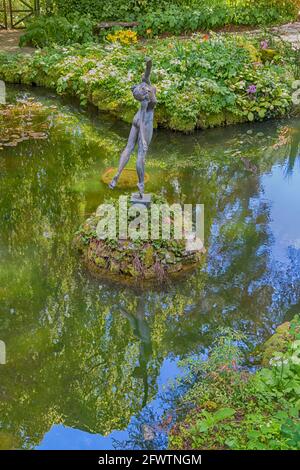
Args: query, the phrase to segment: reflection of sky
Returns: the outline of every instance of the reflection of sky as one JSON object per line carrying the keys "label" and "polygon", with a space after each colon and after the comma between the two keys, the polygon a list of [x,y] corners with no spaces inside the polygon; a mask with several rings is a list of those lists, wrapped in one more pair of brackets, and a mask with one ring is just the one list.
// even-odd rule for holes
{"label": "reflection of sky", "polygon": [[271,202],[270,211],[270,228],[274,238],[273,255],[276,261],[287,261],[287,251],[288,247],[293,247],[300,250],[300,174],[299,167],[297,163],[292,174],[284,178],[285,170],[284,166],[274,166],[271,173],[263,176],[261,180],[266,200]]}
{"label": "reflection of sky", "polygon": [[[61,424],[53,425],[49,432],[44,437],[40,445],[35,448],[38,450],[105,450],[113,449],[113,440],[125,441],[129,438],[127,430],[121,431],[114,431],[106,437],[99,435],[86,432],[80,430],[67,427]],[[180,375],[180,370],[177,365],[177,359],[172,360],[167,358],[163,362],[157,382],[158,390],[157,396],[159,396],[167,382]],[[147,408],[153,410],[154,413],[160,413],[164,410],[160,398],[155,398],[152,402],[147,405]]]}

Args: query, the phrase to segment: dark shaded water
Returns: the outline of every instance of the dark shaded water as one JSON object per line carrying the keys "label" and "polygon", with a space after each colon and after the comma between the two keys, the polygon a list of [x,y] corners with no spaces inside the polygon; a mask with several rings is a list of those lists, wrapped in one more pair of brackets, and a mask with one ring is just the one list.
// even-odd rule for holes
{"label": "dark shaded water", "polygon": [[83,449],[107,449],[113,446],[155,448],[166,445],[166,438],[158,427],[154,434],[147,426],[164,410],[160,394],[168,380],[180,373],[177,363],[179,359],[205,351],[213,340],[218,327],[227,326],[244,331],[251,347],[267,338],[278,324],[300,311],[300,166],[300,120],[276,122],[201,132],[188,136],[160,130],[155,132],[147,167],[150,178],[146,191],[162,191],[169,200],[205,204],[207,258],[203,267],[164,290],[143,292],[104,283],[94,279],[85,272],[72,248],[72,238],[79,225],[103,200],[109,191],[100,181],[103,170],[117,164],[119,152],[126,141],[128,126],[105,116],[80,111],[76,106],[38,90],[29,92],[45,103],[59,105],[59,115],[51,118],[50,138],[46,141],[28,141],[0,152],[0,339],[6,343],[8,364],[0,366],[0,448]]}

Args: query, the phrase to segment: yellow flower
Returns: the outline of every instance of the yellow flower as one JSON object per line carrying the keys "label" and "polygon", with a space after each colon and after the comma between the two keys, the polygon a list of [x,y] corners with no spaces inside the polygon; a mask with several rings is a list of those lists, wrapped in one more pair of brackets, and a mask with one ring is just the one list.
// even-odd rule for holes
{"label": "yellow flower", "polygon": [[137,41],[137,34],[135,31],[127,30],[122,30],[118,31],[113,34],[109,34],[107,35],[107,39],[111,42],[115,42],[119,41],[120,43],[124,45],[128,45],[132,43],[136,43]]}

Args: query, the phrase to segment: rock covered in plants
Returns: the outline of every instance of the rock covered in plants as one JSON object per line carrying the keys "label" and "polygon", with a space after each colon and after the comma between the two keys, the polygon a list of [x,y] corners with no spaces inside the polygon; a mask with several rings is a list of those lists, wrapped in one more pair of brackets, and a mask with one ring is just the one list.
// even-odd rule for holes
{"label": "rock covered in plants", "polygon": [[[188,250],[189,240],[183,239],[177,240],[172,237],[172,230],[170,239],[166,240],[162,239],[154,240],[148,239],[144,240],[140,239],[135,240],[129,239],[99,239],[97,235],[97,226],[100,219],[96,210],[82,225],[76,235],[75,240],[75,245],[83,257],[84,262],[92,272],[98,275],[111,278],[127,280],[149,280],[161,282],[166,280],[170,276],[182,273],[196,266],[203,258],[205,251],[204,247],[200,245],[193,250]],[[128,222],[130,222],[129,215]]]}

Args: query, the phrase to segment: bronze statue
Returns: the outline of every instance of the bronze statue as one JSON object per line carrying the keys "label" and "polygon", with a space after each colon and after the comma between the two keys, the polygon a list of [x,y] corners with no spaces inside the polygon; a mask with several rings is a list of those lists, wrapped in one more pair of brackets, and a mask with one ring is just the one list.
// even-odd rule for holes
{"label": "bronze statue", "polygon": [[146,59],[146,68],[141,83],[132,87],[132,92],[135,99],[141,103],[139,111],[135,114],[132,125],[127,144],[120,157],[119,165],[117,173],[112,180],[109,186],[112,190],[116,186],[119,178],[130,157],[134,150],[136,143],[138,143],[138,151],[136,168],[138,179],[139,198],[143,200],[144,190],[145,159],[153,133],[153,125],[154,109],[157,102],[156,97],[156,88],[150,84],[150,76],[152,65],[152,59]]}

